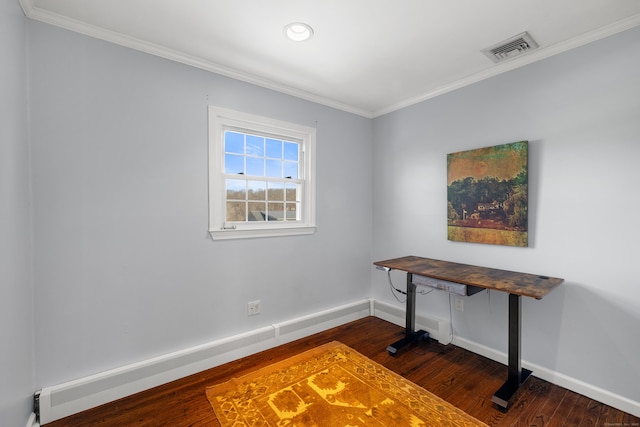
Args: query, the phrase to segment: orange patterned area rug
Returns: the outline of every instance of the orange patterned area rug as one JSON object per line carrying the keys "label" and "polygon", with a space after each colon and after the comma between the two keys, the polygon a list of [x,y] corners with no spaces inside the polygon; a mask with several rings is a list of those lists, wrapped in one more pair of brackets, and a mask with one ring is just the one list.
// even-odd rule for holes
{"label": "orange patterned area rug", "polygon": [[444,426],[488,426],[424,389],[339,342],[334,341],[225,383],[208,387],[206,393],[220,423],[224,427],[256,426],[267,427],[311,427],[402,426],[421,427]]}

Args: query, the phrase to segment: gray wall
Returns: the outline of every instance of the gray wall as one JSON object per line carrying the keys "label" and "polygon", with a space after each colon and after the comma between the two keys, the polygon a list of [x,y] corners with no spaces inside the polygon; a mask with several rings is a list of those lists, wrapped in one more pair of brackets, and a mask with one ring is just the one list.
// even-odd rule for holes
{"label": "gray wall", "polygon": [[[371,120],[329,108],[33,21],[28,23],[30,42],[31,125],[35,245],[36,369],[38,386],[48,386],[369,297],[369,267],[371,244]],[[208,236],[207,147],[207,108],[210,104],[317,127],[317,233],[308,236],[213,242]],[[248,318],[245,304],[260,298],[263,314]]]}
{"label": "gray wall", "polygon": [[[370,261],[410,254],[563,277],[567,283],[541,301],[523,300],[523,355],[527,361],[639,402],[638,336],[640,296],[634,266],[638,238],[636,172],[640,149],[640,57],[640,29],[635,29],[371,121],[291,97],[25,19],[13,1],[0,8],[0,53],[11,66],[0,69],[3,98],[1,119],[2,208],[0,338],[11,350],[0,354],[0,422],[21,425],[28,414],[33,390],[370,296],[394,303],[383,274],[372,269]],[[313,126],[318,128],[318,232],[311,236],[214,242],[207,236],[207,104],[212,104]],[[446,153],[515,141],[530,140],[530,248],[514,248],[446,241]],[[453,313],[457,338],[506,352],[506,296],[479,294],[466,300],[464,313]],[[448,319],[448,300],[443,294],[420,297],[418,311]],[[262,315],[246,317],[246,301],[262,299]],[[27,121],[26,86],[29,90],[30,125]],[[26,38],[29,69],[28,82],[24,55]],[[30,153],[25,142],[30,131]]]}
{"label": "gray wall", "polygon": [[0,426],[12,426],[25,425],[32,407],[32,396],[34,391],[33,290],[31,276],[31,232],[30,221],[27,131],[26,39],[24,15],[17,1],[2,1],[0,5],[0,55],[2,62],[0,69],[0,156],[0,340],[2,348],[0,352]]}
{"label": "gray wall", "polygon": [[[378,260],[410,254],[498,268],[566,278],[565,284],[540,301],[527,298],[523,300],[523,358],[529,362],[640,403],[640,338],[640,283],[637,275],[640,201],[637,188],[640,141],[640,27],[379,118],[374,121],[373,177],[374,201],[373,257]],[[529,202],[530,248],[518,248],[447,241],[446,214],[446,153],[512,142],[529,139]],[[482,293],[466,299],[464,313],[452,311],[456,337],[506,353],[507,297],[502,292],[488,294]],[[419,298],[417,311],[449,319],[448,297],[435,292]],[[372,296],[393,303],[384,274],[373,272]],[[402,274],[393,275],[402,286]]]}

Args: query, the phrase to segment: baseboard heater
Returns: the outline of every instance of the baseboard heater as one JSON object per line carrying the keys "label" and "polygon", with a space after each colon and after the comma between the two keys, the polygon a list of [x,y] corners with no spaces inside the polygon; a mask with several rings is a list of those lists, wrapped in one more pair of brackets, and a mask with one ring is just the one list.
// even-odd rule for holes
{"label": "baseboard heater", "polygon": [[50,387],[45,387],[34,395],[34,404],[37,418],[42,425],[65,417],[211,368],[325,330],[369,316],[372,310],[372,303],[369,298],[305,316],[193,347],[147,360]]}
{"label": "baseboard heater", "polygon": [[[58,385],[44,388],[36,393],[38,418],[34,413],[28,423],[28,427],[36,427],[120,398],[157,386],[302,337],[372,315],[403,327],[406,313],[403,307],[372,299],[366,299],[331,309],[201,345],[184,350]],[[535,369],[538,377],[635,415],[640,415],[640,404],[540,366],[533,366],[523,361],[526,366]],[[429,332],[430,336],[444,344],[450,342],[450,324],[448,320],[416,314],[416,325]],[[454,344],[502,363],[506,362],[506,354],[459,337]]]}
{"label": "baseboard heater", "polygon": [[[420,314],[416,314],[416,326],[428,332],[429,336],[437,340],[442,344],[446,344],[450,343],[451,334],[450,321],[448,320]],[[405,327],[406,313],[404,307],[400,307],[380,301],[376,300],[374,304],[373,315],[377,317],[400,326]]]}

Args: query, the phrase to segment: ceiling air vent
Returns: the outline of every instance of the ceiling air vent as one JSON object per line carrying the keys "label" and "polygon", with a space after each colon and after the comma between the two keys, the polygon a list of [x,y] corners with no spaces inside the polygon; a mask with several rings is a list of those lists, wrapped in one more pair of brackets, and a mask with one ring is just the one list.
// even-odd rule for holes
{"label": "ceiling air vent", "polygon": [[520,34],[493,46],[482,50],[483,53],[496,63],[504,61],[513,57],[521,55],[531,50],[538,48],[538,44],[533,39],[526,31]]}

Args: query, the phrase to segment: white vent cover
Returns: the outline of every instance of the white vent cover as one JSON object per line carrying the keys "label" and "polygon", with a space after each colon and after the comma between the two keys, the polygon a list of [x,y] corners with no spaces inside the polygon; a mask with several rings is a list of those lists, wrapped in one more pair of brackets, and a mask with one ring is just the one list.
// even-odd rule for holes
{"label": "white vent cover", "polygon": [[538,48],[538,44],[533,39],[526,31],[520,34],[493,46],[482,50],[483,53],[496,63],[504,61],[511,58],[525,53],[533,49]]}

